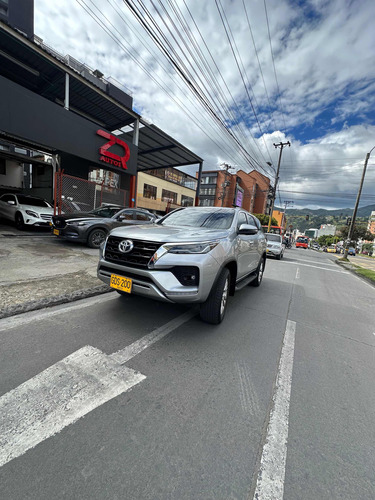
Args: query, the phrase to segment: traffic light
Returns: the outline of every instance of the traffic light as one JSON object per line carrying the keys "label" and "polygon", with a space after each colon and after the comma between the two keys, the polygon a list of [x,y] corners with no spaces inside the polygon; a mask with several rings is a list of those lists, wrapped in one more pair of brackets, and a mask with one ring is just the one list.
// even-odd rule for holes
{"label": "traffic light", "polygon": [[305,218],[307,222],[309,219],[309,215],[306,215]]}

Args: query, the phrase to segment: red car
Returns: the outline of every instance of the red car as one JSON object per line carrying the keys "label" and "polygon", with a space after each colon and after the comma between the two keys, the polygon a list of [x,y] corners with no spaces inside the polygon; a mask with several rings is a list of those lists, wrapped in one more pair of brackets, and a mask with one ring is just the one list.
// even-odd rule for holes
{"label": "red car", "polygon": [[296,240],[296,248],[303,248],[307,249],[308,248],[308,244],[309,240],[308,238],[303,236],[298,236]]}

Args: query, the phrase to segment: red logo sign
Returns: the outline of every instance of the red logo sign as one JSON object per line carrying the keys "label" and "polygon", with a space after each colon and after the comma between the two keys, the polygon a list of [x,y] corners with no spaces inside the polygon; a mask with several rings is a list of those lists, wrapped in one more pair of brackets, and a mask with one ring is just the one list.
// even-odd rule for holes
{"label": "red logo sign", "polygon": [[[122,167],[123,169],[127,169],[127,165],[126,163],[130,157],[130,150],[128,145],[117,137],[103,130],[97,130],[97,134],[109,140],[103,146],[99,148],[100,157],[100,161],[102,161],[118,167]],[[109,148],[115,144],[119,145],[124,149],[125,155],[121,156],[108,151]]]}

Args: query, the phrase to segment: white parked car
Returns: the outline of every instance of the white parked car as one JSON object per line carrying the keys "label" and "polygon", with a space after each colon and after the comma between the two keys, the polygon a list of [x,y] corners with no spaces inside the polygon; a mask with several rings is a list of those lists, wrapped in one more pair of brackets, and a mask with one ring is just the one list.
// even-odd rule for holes
{"label": "white parked car", "polygon": [[38,197],[16,193],[11,193],[0,196],[0,217],[15,222],[17,229],[23,229],[27,226],[42,226],[49,227],[52,217],[54,209],[48,201]]}
{"label": "white parked car", "polygon": [[273,256],[280,260],[283,256],[285,248],[285,245],[283,244],[283,240],[281,235],[266,233],[265,236],[266,236],[267,244],[267,256]]}

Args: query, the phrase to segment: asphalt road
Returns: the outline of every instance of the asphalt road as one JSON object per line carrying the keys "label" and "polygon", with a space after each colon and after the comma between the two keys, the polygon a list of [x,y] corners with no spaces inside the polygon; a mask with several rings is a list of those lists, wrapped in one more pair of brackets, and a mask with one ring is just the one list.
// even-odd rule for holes
{"label": "asphalt road", "polygon": [[0,473],[1,497],[8,500],[35,499],[206,499],[371,499],[375,499],[375,390],[375,288],[336,265],[331,256],[308,250],[290,249],[281,262],[269,259],[261,288],[248,287],[231,298],[225,322],[218,326],[202,324],[192,308],[158,303],[134,296],[122,297],[114,293],[0,321]]}

